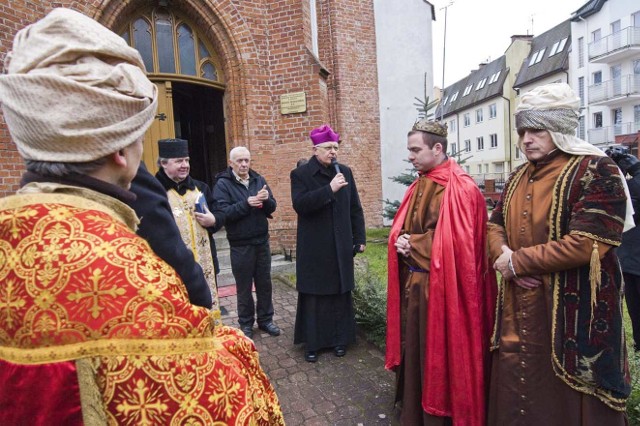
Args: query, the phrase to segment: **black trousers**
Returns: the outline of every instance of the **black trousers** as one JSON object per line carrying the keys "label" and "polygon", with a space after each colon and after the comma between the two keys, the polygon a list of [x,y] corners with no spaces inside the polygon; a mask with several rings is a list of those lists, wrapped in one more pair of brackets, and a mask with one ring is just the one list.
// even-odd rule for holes
{"label": "black trousers", "polygon": [[628,273],[623,273],[625,284],[625,299],[632,325],[634,344],[635,351],[640,351],[640,276]]}
{"label": "black trousers", "polygon": [[[272,299],[271,255],[268,241],[260,245],[230,246],[230,257],[233,275],[236,282],[238,321],[240,326],[253,326],[256,315],[258,325],[266,324],[272,321],[274,311]],[[255,284],[257,302],[255,305],[252,293],[252,284]]]}

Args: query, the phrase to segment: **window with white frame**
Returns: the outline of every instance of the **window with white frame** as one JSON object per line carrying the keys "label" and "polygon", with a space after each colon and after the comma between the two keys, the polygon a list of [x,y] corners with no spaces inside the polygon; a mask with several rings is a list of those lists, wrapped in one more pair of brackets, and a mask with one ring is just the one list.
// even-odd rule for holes
{"label": "window with white frame", "polygon": [[529,64],[529,66],[531,66],[540,62],[542,59],[546,50],[546,48],[544,48],[534,53],[531,58]]}
{"label": "window with white frame", "polygon": [[584,140],[585,138],[585,121],[584,116],[580,116],[579,118],[578,127],[578,135],[577,135],[579,138]]}
{"label": "window with white frame", "polygon": [[593,115],[593,127],[596,128],[601,128],[603,127],[602,112],[595,112]]}
{"label": "window with white frame", "polygon": [[487,79],[483,78],[482,80],[477,83],[476,87],[476,91],[481,89],[484,88]]}
{"label": "window with white frame", "polygon": [[592,41],[594,42],[598,41],[602,38],[601,33],[601,29],[598,29],[592,32]]}
{"label": "window with white frame", "polygon": [[498,71],[492,75],[489,81],[489,84],[491,84],[497,81],[500,75],[501,71]]}
{"label": "window with white frame", "polygon": [[465,89],[463,93],[463,97],[469,94],[472,88],[472,85],[468,85]]}
{"label": "window with white frame", "polygon": [[584,81],[584,77],[579,77],[578,80],[578,87],[580,102],[580,106],[584,106],[585,104],[585,92]]}
{"label": "window with white frame", "polygon": [[489,105],[489,118],[492,119],[496,118],[497,114],[497,107],[495,103]]}
{"label": "window with white frame", "polygon": [[454,143],[452,143],[451,146],[451,154],[449,155],[455,155],[457,152],[457,145]]}
{"label": "window with white frame", "polygon": [[634,105],[633,109],[634,113],[634,130],[636,131],[640,131],[640,104],[638,105]]}
{"label": "window with white frame", "polygon": [[489,173],[489,164],[484,164],[484,173],[487,174]]}
{"label": "window with white frame", "polygon": [[470,167],[469,165],[465,165],[465,169],[466,173],[468,173],[469,175],[470,171]]}
{"label": "window with white frame", "polygon": [[469,127],[471,123],[470,117],[470,113],[465,113],[463,117],[464,121],[464,127]]}
{"label": "window with white frame", "polygon": [[615,34],[619,32],[621,29],[621,22],[620,20],[616,20],[610,24],[610,28],[611,34]]}
{"label": "window with white frame", "polygon": [[483,122],[483,110],[481,107],[480,109],[476,109],[475,113],[476,117],[476,123],[480,123]]}
{"label": "window with white frame", "polygon": [[479,151],[484,150],[484,140],[482,136],[481,137],[477,137],[477,150]]}
{"label": "window with white frame", "polygon": [[457,99],[459,92],[460,91],[457,91],[452,95],[450,103],[452,103]]}
{"label": "window with white frame", "polygon": [[631,26],[636,28],[640,28],[640,11],[636,12],[631,15]]}
{"label": "window with white frame", "polygon": [[598,85],[602,83],[602,73],[601,71],[597,71],[592,74],[592,80],[594,85]]}
{"label": "window with white frame", "polygon": [[501,162],[498,162],[494,163],[494,172],[497,173],[503,173],[504,171],[504,164]]}
{"label": "window with white frame", "polygon": [[468,139],[464,141],[465,145],[465,152],[471,152],[471,140]]}
{"label": "window with white frame", "polygon": [[449,98],[450,97],[446,96],[443,101],[442,104],[443,106],[446,105],[447,102]]}
{"label": "window with white frame", "polygon": [[482,164],[478,164],[477,167],[477,172],[478,174],[482,174]]}
{"label": "window with white frame", "polygon": [[584,39],[585,38],[582,37],[578,38],[578,68],[580,68],[584,67]]}
{"label": "window with white frame", "polygon": [[451,132],[455,132],[457,127],[457,120],[455,119],[453,119],[449,121],[449,131]]}
{"label": "window with white frame", "polygon": [[490,148],[497,148],[498,146],[498,137],[496,133],[490,135]]}
{"label": "window with white frame", "polygon": [[553,56],[563,51],[568,39],[567,37],[566,37],[561,40],[554,43],[549,53],[549,57]]}

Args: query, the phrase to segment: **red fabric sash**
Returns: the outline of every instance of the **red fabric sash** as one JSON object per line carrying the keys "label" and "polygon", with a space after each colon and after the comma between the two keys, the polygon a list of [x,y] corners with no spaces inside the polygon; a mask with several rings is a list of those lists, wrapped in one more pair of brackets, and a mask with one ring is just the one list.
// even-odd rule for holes
{"label": "red fabric sash", "polygon": [[[486,253],[486,232],[487,212],[483,197],[474,181],[450,158],[444,163],[427,172],[426,176],[446,188],[444,193],[432,247],[426,337],[426,348],[422,401],[423,408],[428,414],[452,417],[454,425],[484,425],[486,416],[486,386],[488,378],[489,342],[493,321],[496,292],[495,273],[489,269]],[[389,258],[387,349],[385,368],[392,369],[401,363],[400,327],[400,289],[398,256],[394,244],[404,223],[410,199],[415,187],[415,181],[409,188],[394,220],[389,239],[388,253]]]}

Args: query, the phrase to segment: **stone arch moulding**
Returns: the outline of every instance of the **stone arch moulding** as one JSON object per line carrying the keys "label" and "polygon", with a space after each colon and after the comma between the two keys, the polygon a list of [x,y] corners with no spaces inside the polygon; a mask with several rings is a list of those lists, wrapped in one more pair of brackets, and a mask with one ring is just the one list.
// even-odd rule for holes
{"label": "stone arch moulding", "polygon": [[[213,2],[209,0],[182,0],[173,4],[169,1],[169,6],[187,16],[197,25],[200,32],[205,35],[213,46],[221,62],[226,82],[226,86],[224,106],[227,114],[226,128],[228,149],[233,146],[242,145],[249,146],[249,123],[247,109],[247,82],[249,78],[246,74],[246,70],[253,67],[248,66],[251,60],[245,58],[257,58],[258,54],[252,42],[242,44],[239,40],[253,40],[250,29],[245,25],[245,21],[231,1],[227,0]],[[146,0],[104,0],[95,13],[94,19],[109,28],[115,30],[121,23],[125,21],[139,9],[150,6],[153,2]],[[255,52],[248,55],[239,52]],[[228,22],[234,22],[233,26]]]}

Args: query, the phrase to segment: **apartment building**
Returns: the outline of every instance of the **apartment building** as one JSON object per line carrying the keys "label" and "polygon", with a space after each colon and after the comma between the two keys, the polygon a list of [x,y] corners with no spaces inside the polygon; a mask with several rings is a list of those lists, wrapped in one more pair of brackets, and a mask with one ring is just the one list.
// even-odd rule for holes
{"label": "apartment building", "polygon": [[511,70],[518,70],[529,52],[532,36],[526,35],[520,36],[516,35],[503,56],[488,63],[480,64],[479,68],[463,79],[444,89],[442,95],[442,100],[435,115],[448,125],[449,133],[449,154],[454,156],[482,188],[486,180],[497,182],[499,190],[500,184],[511,170],[513,165],[519,161],[519,152],[513,149],[514,139],[511,116],[515,107],[515,93],[513,89],[516,74]]}
{"label": "apartment building", "polygon": [[624,144],[633,148],[634,154],[638,154],[640,123],[640,3],[626,0],[591,0],[575,12],[571,18],[571,31],[575,46],[570,54],[571,85],[580,95],[582,106],[578,136],[597,146],[604,147],[614,144]]}

